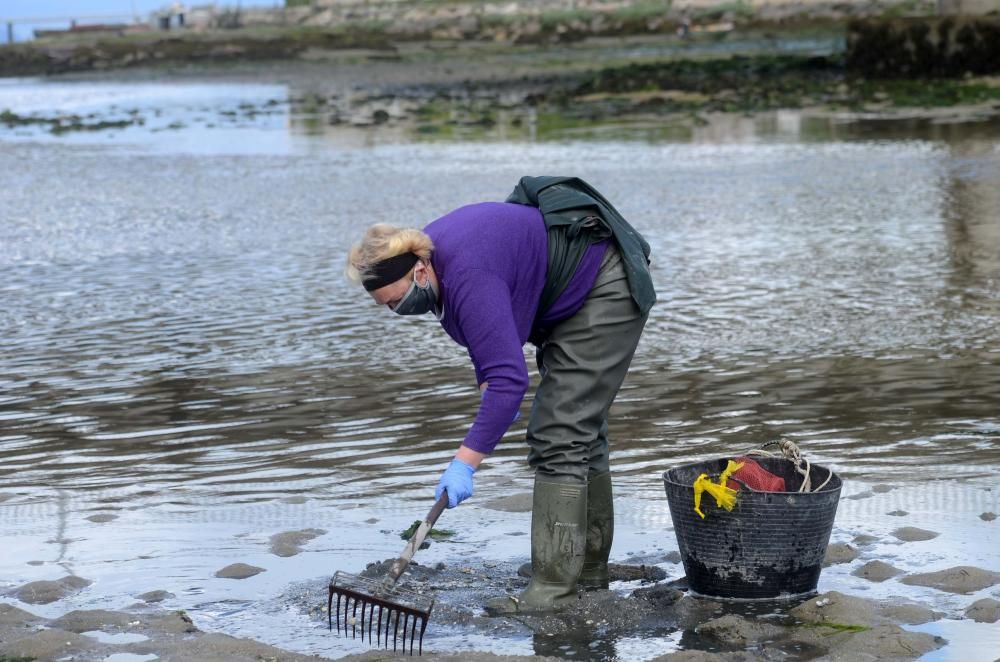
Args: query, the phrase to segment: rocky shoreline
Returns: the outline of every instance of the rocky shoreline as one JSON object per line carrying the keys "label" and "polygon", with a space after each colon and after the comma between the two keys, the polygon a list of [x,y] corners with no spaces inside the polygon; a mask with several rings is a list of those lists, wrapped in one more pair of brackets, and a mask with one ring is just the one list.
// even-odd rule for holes
{"label": "rocky shoreline", "polygon": [[[493,52],[479,62],[462,66],[470,54],[465,48],[436,53],[415,50],[395,61],[378,60],[372,51],[356,52],[354,61],[287,63],[268,69],[208,66],[163,72],[134,70],[130,73],[82,74],[90,80],[129,81],[281,80],[291,83],[290,94],[205,113],[206,127],[249,122],[278,113],[287,114],[293,124],[309,131],[341,129],[400,130],[415,140],[488,139],[498,133],[509,139],[545,140],[615,125],[682,133],[707,124],[717,115],[751,116],[763,112],[794,110],[816,117],[921,117],[936,121],[981,121],[1000,117],[1000,79],[985,76],[931,81],[852,78],[841,55],[753,54],[697,59],[651,59],[635,61],[606,57],[616,47],[602,43],[576,47],[562,57],[595,64],[558,66],[523,65],[509,52]],[[20,113],[0,107],[0,129],[59,135],[83,132],[108,132],[140,127],[157,132],[181,129],[189,122],[180,120],[155,127],[155,109],[122,107],[84,114]]]}

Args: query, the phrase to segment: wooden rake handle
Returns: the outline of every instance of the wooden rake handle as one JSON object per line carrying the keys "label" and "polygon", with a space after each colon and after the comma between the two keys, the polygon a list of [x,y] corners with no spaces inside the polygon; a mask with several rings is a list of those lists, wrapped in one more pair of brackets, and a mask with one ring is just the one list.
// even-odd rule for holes
{"label": "wooden rake handle", "polygon": [[438,518],[448,504],[448,494],[445,489],[432,507],[426,518],[419,526],[408,542],[398,559],[393,563],[385,579],[384,586],[387,589],[394,585],[410,563],[415,552],[419,549]]}

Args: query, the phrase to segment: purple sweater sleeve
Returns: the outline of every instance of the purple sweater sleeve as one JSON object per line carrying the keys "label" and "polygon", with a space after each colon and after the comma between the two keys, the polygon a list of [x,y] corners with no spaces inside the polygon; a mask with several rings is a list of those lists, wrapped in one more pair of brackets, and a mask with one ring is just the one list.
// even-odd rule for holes
{"label": "purple sweater sleeve", "polygon": [[482,396],[478,413],[463,443],[466,447],[489,455],[515,418],[528,386],[528,372],[512,311],[510,293],[507,284],[495,274],[482,270],[466,270],[460,273],[448,274],[449,296],[446,302],[446,315],[454,315],[453,319],[461,320],[460,328],[480,382],[487,382],[488,386]]}

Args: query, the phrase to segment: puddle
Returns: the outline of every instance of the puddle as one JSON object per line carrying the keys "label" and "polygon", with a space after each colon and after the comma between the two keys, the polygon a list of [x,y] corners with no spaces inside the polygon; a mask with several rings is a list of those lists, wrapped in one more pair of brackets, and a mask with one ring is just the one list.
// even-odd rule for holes
{"label": "puddle", "polygon": [[80,633],[83,635],[95,639],[101,643],[106,644],[125,644],[136,643],[149,640],[149,637],[135,633],[109,633],[96,630]]}

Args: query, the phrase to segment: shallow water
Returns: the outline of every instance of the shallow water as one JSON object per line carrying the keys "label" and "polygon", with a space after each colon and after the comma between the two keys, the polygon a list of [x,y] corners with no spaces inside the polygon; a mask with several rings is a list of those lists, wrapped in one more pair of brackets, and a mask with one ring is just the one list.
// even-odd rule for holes
{"label": "shallow water", "polygon": [[[576,173],[598,186],[650,240],[659,297],[611,424],[619,525],[612,559],[663,555],[676,547],[658,475],[673,464],[733,453],[781,436],[796,440],[813,460],[836,468],[847,482],[834,540],[867,531],[885,539],[866,553],[917,573],[961,564],[1000,569],[998,526],[977,516],[1000,508],[996,486],[1000,468],[1000,133],[993,124],[825,123],[826,132],[809,130],[811,119],[787,114],[724,123],[685,142],[615,141],[396,143],[393,135],[366,129],[345,143],[302,132],[282,105],[245,126],[152,131],[150,126],[68,138],[4,132],[0,150],[0,511],[6,551],[0,559],[0,588],[76,573],[96,583],[76,596],[31,610],[51,616],[78,607],[127,608],[141,592],[162,588],[176,594],[164,605],[188,610],[198,625],[332,657],[359,650],[354,642],[337,640],[282,596],[289,587],[396,555],[402,543],[396,535],[429,507],[433,486],[474,416],[478,396],[467,357],[429,320],[403,320],[379,310],[341,276],[346,246],[371,221],[422,224],[465,202],[504,198],[522,173]],[[519,561],[528,555],[527,514],[486,510],[488,499],[530,489],[523,439],[525,414],[478,476],[476,497],[442,517],[442,526],[459,531],[455,541],[421,552],[420,562]],[[128,90],[88,83],[120,107],[163,108],[165,122],[200,105],[217,110],[284,94],[277,86],[150,90],[128,99]],[[836,566],[824,572],[820,588],[920,600],[954,617],[979,596],[954,596],[891,581],[875,586]],[[432,626],[427,647],[532,652],[533,641]],[[598,647],[604,659],[644,659],[677,647],[682,633],[659,633]],[[947,622],[941,629],[969,628],[933,659],[986,659],[990,627]],[[308,527],[329,531],[289,559],[269,554],[269,536]],[[898,544],[886,534],[906,524],[941,532],[934,542]],[[26,113],[40,82],[0,85],[0,109],[18,94]],[[245,581],[217,579],[213,573],[233,561],[268,569]],[[45,108],[73,112],[73,90],[45,90]],[[873,483],[891,483],[897,490],[864,498]]]}

